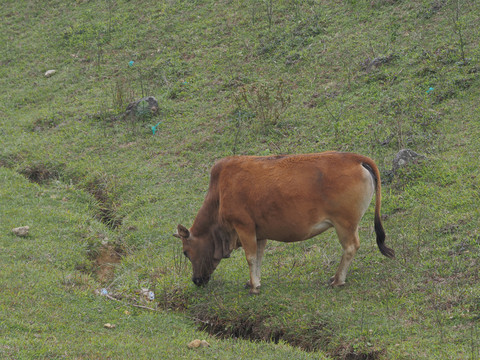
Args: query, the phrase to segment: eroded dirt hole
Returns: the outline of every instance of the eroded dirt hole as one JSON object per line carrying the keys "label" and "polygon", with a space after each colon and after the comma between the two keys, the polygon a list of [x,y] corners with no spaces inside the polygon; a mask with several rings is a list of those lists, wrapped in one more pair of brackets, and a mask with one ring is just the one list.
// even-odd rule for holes
{"label": "eroded dirt hole", "polygon": [[118,245],[110,244],[102,244],[99,248],[90,251],[89,256],[92,262],[91,265],[90,272],[94,274],[97,279],[100,283],[107,283],[113,279],[115,270],[115,266],[121,262],[124,251],[122,247]]}
{"label": "eroded dirt hole", "polygon": [[112,229],[116,229],[122,225],[123,219],[116,214],[115,210],[108,207],[109,206],[104,206],[100,205],[99,209],[99,213],[97,214],[97,218],[103,223],[105,224]]}
{"label": "eroded dirt hole", "polygon": [[322,334],[317,334],[314,328],[311,332],[306,332],[300,329],[288,328],[278,326],[266,325],[270,322],[268,316],[264,316],[260,314],[237,314],[237,317],[228,319],[221,319],[215,315],[210,315],[203,312],[196,314],[197,322],[202,330],[220,338],[240,338],[255,341],[262,341],[278,343],[281,340],[307,351],[324,350],[330,341],[329,331],[326,325],[317,325],[321,330]]}
{"label": "eroded dirt hole", "polygon": [[26,177],[29,181],[34,182],[38,184],[43,184],[48,182],[52,180],[55,180],[59,178],[59,171],[45,164],[41,163],[34,163],[23,168],[19,170],[19,173]]}

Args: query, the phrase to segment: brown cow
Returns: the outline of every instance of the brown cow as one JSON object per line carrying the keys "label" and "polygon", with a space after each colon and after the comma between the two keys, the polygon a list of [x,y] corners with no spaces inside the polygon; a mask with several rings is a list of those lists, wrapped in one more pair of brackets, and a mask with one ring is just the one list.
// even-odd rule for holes
{"label": "brown cow", "polygon": [[244,249],[250,272],[250,280],[247,284],[251,293],[256,294],[260,286],[261,263],[267,239],[288,242],[307,240],[334,226],[343,249],[343,253],[336,275],[329,280],[332,286],[344,285],[348,268],[359,246],[358,228],[360,220],[368,208],[374,193],[376,194],[374,225],[378,248],[383,255],[394,258],[394,251],[384,245],[385,235],[380,216],[381,198],[381,186],[379,170],[373,160],[361,155],[349,153],[325,152],[326,153],[266,157],[246,156],[228,157],[220,160],[213,166],[207,195],[190,230],[179,224],[175,236],[182,240],[184,254],[191,261],[193,268],[193,282],[198,286],[206,284],[222,258],[227,258],[234,249],[240,246]]}

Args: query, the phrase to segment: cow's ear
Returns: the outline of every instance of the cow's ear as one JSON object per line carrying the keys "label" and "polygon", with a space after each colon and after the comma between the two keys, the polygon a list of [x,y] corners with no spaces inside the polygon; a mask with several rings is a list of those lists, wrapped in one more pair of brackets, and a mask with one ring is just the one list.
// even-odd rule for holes
{"label": "cow's ear", "polygon": [[179,224],[177,227],[177,232],[174,236],[179,238],[183,238],[187,239],[190,235],[190,233],[188,229],[182,225]]}

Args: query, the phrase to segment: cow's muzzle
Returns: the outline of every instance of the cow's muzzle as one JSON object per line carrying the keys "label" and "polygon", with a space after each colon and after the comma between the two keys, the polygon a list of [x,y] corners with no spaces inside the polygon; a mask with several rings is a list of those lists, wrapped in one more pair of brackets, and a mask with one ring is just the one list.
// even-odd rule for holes
{"label": "cow's muzzle", "polygon": [[192,279],[195,285],[199,286],[203,286],[207,284],[210,279],[210,276],[206,276],[208,277],[202,277],[194,278]]}

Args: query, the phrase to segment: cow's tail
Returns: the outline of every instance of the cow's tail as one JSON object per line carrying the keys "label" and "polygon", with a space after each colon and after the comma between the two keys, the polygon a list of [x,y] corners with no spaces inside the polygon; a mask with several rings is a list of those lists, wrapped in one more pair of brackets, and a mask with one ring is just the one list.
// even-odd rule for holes
{"label": "cow's tail", "polygon": [[362,165],[365,168],[369,171],[374,181],[375,185],[375,204],[374,227],[376,235],[376,241],[379,249],[382,254],[390,258],[395,258],[395,251],[389,248],[385,244],[385,239],[386,235],[382,224],[380,212],[381,208],[381,184],[380,173],[376,165],[373,160],[368,158],[363,160]]}

